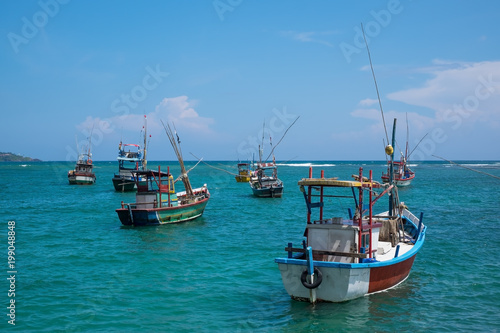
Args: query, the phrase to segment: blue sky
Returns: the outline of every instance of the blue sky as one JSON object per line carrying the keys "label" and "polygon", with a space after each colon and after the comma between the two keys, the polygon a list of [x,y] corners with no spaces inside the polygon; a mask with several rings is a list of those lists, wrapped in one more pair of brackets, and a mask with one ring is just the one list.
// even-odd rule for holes
{"label": "blue sky", "polygon": [[410,150],[425,136],[410,158],[414,160],[433,160],[432,154],[455,160],[500,160],[500,2],[496,1],[266,1],[234,0],[180,1],[110,1],[42,0],[38,1],[1,1],[0,6],[0,71],[0,110],[1,114],[0,149],[44,160],[76,160],[75,136],[80,143],[85,141],[93,127],[93,160],[116,160],[118,142],[139,143],[144,115],[148,117],[148,130],[151,135],[148,154],[151,160],[171,160],[176,159],[159,120],[173,123],[178,131],[186,159],[193,159],[189,152],[208,160],[249,160],[255,153],[264,133],[264,156],[270,151],[269,136],[275,145],[295,118],[300,117],[275,150],[276,160],[384,160],[383,142],[386,138],[366,49],[359,30],[362,22],[368,40],[389,136],[393,118],[398,118],[397,145],[404,150],[408,116]]}

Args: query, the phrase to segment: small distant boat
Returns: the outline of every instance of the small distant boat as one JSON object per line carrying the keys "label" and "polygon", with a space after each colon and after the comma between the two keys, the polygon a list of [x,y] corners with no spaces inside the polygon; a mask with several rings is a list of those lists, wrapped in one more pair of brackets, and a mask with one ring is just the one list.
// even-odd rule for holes
{"label": "small distant boat", "polygon": [[258,197],[265,197],[278,198],[282,197],[283,193],[284,186],[282,181],[278,178],[277,173],[277,167],[274,161],[271,163],[258,163],[253,175],[251,178],[249,183],[254,195]]}
{"label": "small distant boat", "polygon": [[252,174],[252,172],[250,168],[250,163],[239,163],[237,164],[238,170],[238,174],[236,175],[235,176],[236,181],[239,182],[249,182],[251,178]]}
{"label": "small distant boat", "polygon": [[144,138],[143,149],[141,150],[140,146],[136,144],[124,144],[120,141],[117,161],[118,159],[118,174],[114,174],[112,181],[116,191],[123,192],[133,191],[137,188],[134,176],[132,171],[145,170],[147,169],[147,161],[146,157],[147,149],[147,120],[145,115],[144,117]]}
{"label": "small distant boat", "polygon": [[[401,283],[408,277],[416,256],[424,243],[426,228],[422,223],[423,214],[418,218],[410,212],[404,204],[389,205],[389,211],[374,215],[373,206],[378,199],[394,189],[394,184],[384,185],[373,180],[371,171],[368,179],[363,176],[361,167],[355,181],[344,181],[333,178],[325,178],[322,170],[321,178],[312,178],[312,167],[308,177],[297,182],[304,195],[308,212],[306,226],[304,235],[306,239],[299,247],[293,247],[291,242],[285,249],[288,253],[287,257],[275,259],[280,271],[285,289],[293,300],[314,302],[320,301],[342,302],[392,288]],[[340,199],[352,196],[355,211],[354,215],[350,209],[345,212],[340,211],[331,216],[326,206],[331,196]],[[316,219],[312,218],[312,209],[320,209]],[[376,189],[381,193],[375,194]],[[339,208],[345,207],[342,203]],[[389,200],[395,196],[391,195]]]}
{"label": "small distant boat", "polygon": [[391,153],[391,159],[387,161],[387,171],[382,173],[381,179],[385,183],[391,183],[390,176],[392,172],[393,177],[393,181],[395,185],[401,187],[410,185],[412,181],[415,177],[415,172],[409,168],[408,163],[411,152],[409,154],[409,136],[408,119],[406,119],[407,133],[406,146],[404,155],[401,151],[401,157],[400,161],[393,161],[394,153],[394,149],[392,145],[389,149],[392,150],[386,153]]}
{"label": "small distant boat", "polygon": [[[394,182],[396,186],[407,186],[411,184],[411,182],[415,177],[415,172],[410,169],[406,161],[405,157],[402,157],[400,161],[394,161],[393,166]],[[381,177],[384,183],[390,183],[390,168],[391,166],[389,162],[387,172],[383,173]]]}
{"label": "small distant boat", "polygon": [[[263,154],[264,134],[262,137],[262,143],[259,147],[259,162],[257,163],[249,183],[255,197],[270,198],[281,198],[283,194],[284,186],[283,182],[278,177],[277,166],[275,160],[274,151],[283,139],[288,131],[295,123],[299,118],[298,116],[288,127],[281,138],[275,146],[273,147],[271,136],[270,139],[270,146],[272,147],[271,151],[267,157],[263,159]],[[265,162],[272,156],[272,162]],[[266,132],[263,129],[262,133]]]}
{"label": "small distant boat", "polygon": [[116,211],[120,220],[123,225],[132,225],[136,226],[169,224],[189,221],[198,218],[202,215],[210,197],[210,194],[206,184],[199,188],[193,189],[189,181],[188,172],[185,168],[181,152],[176,142],[170,127],[165,127],[167,135],[178,158],[181,169],[181,179],[184,185],[185,191],[176,193],[174,185],[175,181],[167,168],[167,173],[161,172],[159,166],[158,171],[146,170],[131,171],[133,175],[137,188],[135,203],[121,203],[121,208],[117,209]]}
{"label": "small distant boat", "polygon": [[68,180],[70,185],[93,185],[96,181],[96,177],[93,171],[93,162],[91,158],[92,155],[90,150],[91,144],[91,133],[89,140],[88,149],[86,149],[86,152],[79,153],[78,159],[74,169],[68,171]]}

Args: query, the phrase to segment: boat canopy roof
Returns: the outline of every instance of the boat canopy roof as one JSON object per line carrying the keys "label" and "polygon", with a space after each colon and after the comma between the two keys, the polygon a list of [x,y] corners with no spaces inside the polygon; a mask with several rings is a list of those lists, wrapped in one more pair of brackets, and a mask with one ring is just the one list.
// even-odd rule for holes
{"label": "boat canopy roof", "polygon": [[153,170],[133,170],[131,172],[139,176],[144,176],[149,178],[154,177],[166,177],[170,176],[170,174],[166,172],[164,172]]}
{"label": "boat canopy roof", "polygon": [[121,146],[133,146],[139,148],[140,148],[140,146],[136,144],[124,144]]}
{"label": "boat canopy roof", "polygon": [[[304,186],[317,186],[340,187],[365,187],[370,186],[370,181],[365,181],[361,182],[356,180],[355,181],[345,180],[339,180],[335,177],[336,178],[304,178],[299,181],[297,185]],[[371,187],[378,188],[384,187],[386,186],[375,181],[371,181]]]}

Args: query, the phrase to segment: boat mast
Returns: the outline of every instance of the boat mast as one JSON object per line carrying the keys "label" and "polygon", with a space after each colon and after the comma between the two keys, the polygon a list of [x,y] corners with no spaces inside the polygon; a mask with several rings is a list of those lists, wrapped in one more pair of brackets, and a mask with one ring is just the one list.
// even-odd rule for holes
{"label": "boat mast", "polygon": [[89,138],[89,143],[87,157],[87,163],[89,159],[90,161],[91,159],[91,141],[93,133],[94,125],[93,125]]}
{"label": "boat mast", "polygon": [[[386,126],[385,119],[379,92],[378,86],[375,75],[373,67],[370,53],[367,41],[365,35],[363,26],[361,23],[361,27],[363,34],[364,41],[366,46],[370,65],[375,86],[379,103],[385,133],[388,144],[385,148],[386,154],[390,156],[390,165],[389,184],[392,185],[394,184],[394,167],[393,163],[394,157],[395,137],[396,123],[398,119],[394,118],[393,130],[392,135],[392,147],[389,143],[389,140]],[[393,209],[394,187],[390,189],[389,198],[389,212],[390,216],[393,216]]]}
{"label": "boat mast", "polygon": [[144,137],[143,154],[143,158],[142,162],[143,170],[146,170],[147,168],[147,156],[146,158],[147,150],[147,118],[145,114],[144,117]]}
{"label": "boat mast", "polygon": [[262,136],[261,145],[259,145],[259,164],[262,164],[262,156],[263,152],[264,138],[265,126],[265,122],[263,123],[263,127]]}
{"label": "boat mast", "polygon": [[[390,181],[389,184],[392,185],[394,184],[394,163],[393,165],[394,159],[394,151],[393,149],[390,155],[390,172],[389,177]],[[390,191],[389,195],[390,199],[389,200],[389,212],[390,216],[394,216],[393,212],[394,208],[393,200],[394,196],[394,186]],[[394,147],[395,143],[395,137],[397,118],[394,118],[393,126],[392,139],[392,147]]]}
{"label": "boat mast", "polygon": [[404,160],[405,164],[408,163],[408,159],[409,141],[409,129],[407,113],[406,114],[406,121],[407,133],[406,144]]}
{"label": "boat mast", "polygon": [[180,141],[177,135],[177,142],[171,129],[169,125],[165,125],[162,120],[162,125],[163,125],[169,140],[176,155],[178,159],[181,170],[181,179],[184,185],[186,192],[186,194],[190,197],[194,196],[193,192],[192,187],[189,180],[187,171],[186,171],[182,155],[180,148],[177,144],[178,142],[180,146]]}

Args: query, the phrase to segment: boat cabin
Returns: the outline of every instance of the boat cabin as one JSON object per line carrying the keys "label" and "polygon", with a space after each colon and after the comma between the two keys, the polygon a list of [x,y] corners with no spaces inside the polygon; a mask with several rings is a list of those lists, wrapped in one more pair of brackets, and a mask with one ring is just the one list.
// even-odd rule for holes
{"label": "boat cabin", "polygon": [[165,173],[160,171],[147,170],[145,171],[135,171],[133,172],[137,187],[136,200],[136,208],[156,208],[177,206],[178,202],[175,189],[173,176],[169,172]]}
{"label": "boat cabin", "polygon": [[[387,229],[392,227],[387,217],[373,216],[373,207],[376,201],[390,190],[393,186],[386,186],[372,180],[370,171],[370,179],[363,178],[361,169],[359,176],[355,175],[355,181],[340,181],[335,178],[324,178],[323,170],[320,178],[312,178],[312,169],[310,169],[310,177],[302,179],[298,183],[305,199],[308,211],[305,235],[307,239],[305,246],[311,246],[314,250],[314,260],[347,263],[357,263],[374,261],[379,247],[379,240],[386,240],[386,235],[392,235]],[[325,206],[325,202],[334,203],[337,209],[333,209]],[[313,219],[312,208],[318,208]],[[380,189],[379,194],[374,193],[374,189]],[[350,204],[344,199],[352,199]],[[363,197],[368,195],[367,200]],[[385,236],[380,237],[381,233]]]}

